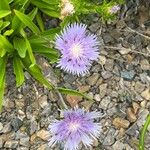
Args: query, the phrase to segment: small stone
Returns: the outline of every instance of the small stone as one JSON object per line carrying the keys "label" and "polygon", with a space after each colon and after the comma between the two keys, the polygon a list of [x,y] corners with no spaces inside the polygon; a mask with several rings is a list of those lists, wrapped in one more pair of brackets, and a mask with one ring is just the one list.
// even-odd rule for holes
{"label": "small stone", "polygon": [[134,115],[135,113],[136,115],[140,107],[138,103],[134,102],[132,103]]}
{"label": "small stone", "polygon": [[145,85],[138,81],[135,83],[135,91],[139,93],[140,93],[145,89]]}
{"label": "small stone", "polygon": [[115,118],[113,121],[113,125],[117,128],[128,128],[130,124],[131,123],[127,120],[122,118],[117,117],[119,118]]}
{"label": "small stone", "polygon": [[105,110],[106,110],[111,101],[110,97],[108,96],[106,97],[105,97],[101,100],[100,105],[99,107]]}
{"label": "small stone", "polygon": [[116,149],[120,150],[123,150],[124,148],[124,144],[118,141],[117,140],[113,146],[112,145],[113,150],[118,150]]}
{"label": "small stone", "polygon": [[98,73],[94,73],[89,77],[87,78],[87,82],[88,84],[93,86],[94,85],[95,85],[100,75]]}
{"label": "small stone", "polygon": [[99,143],[97,139],[95,139],[93,143],[93,146],[96,147],[100,144]]}
{"label": "small stone", "polygon": [[118,20],[116,24],[116,28],[118,29],[122,29],[122,28],[126,27],[126,24],[124,20]]}
{"label": "small stone", "polygon": [[84,93],[85,92],[89,91],[90,87],[89,85],[84,85],[86,86],[81,86],[79,87],[79,91]]}
{"label": "small stone", "polygon": [[140,63],[142,70],[150,70],[150,65],[147,59],[144,59],[143,61],[142,59]]}
{"label": "small stone", "polygon": [[30,127],[30,131],[29,131],[31,135],[36,131],[38,130],[38,124],[34,117],[31,118]]}
{"label": "small stone", "polygon": [[47,95],[45,95],[41,96],[38,100],[39,104],[41,107],[42,108],[46,108],[44,107],[48,106],[47,97]]}
{"label": "small stone", "polygon": [[11,123],[12,128],[14,131],[18,131],[20,127],[21,127],[23,123],[19,118],[16,118],[12,120]]}
{"label": "small stone", "polygon": [[48,150],[48,148],[47,144],[44,144],[40,146],[37,150]]}
{"label": "small stone", "polygon": [[113,76],[111,72],[109,71],[103,71],[101,74],[103,78],[104,79],[108,79],[112,77]]}
{"label": "small stone", "polygon": [[25,117],[25,113],[21,110],[19,108],[18,113],[18,117],[22,122]]}
{"label": "small stone", "polygon": [[67,102],[68,101],[72,108],[78,105],[78,104],[82,99],[82,97],[81,96],[73,95],[67,95],[66,98]]}
{"label": "small stone", "polygon": [[106,57],[105,56],[101,56],[100,54],[98,63],[102,65],[102,66],[105,65],[106,61]]}
{"label": "small stone", "polygon": [[42,140],[47,141],[50,137],[50,133],[47,131],[43,129],[41,129],[41,130],[37,132],[37,137],[41,138]]}
{"label": "small stone", "polygon": [[4,143],[2,137],[0,137],[0,148],[2,148]]}
{"label": "small stone", "polygon": [[82,105],[85,109],[85,110],[89,110],[92,105],[94,102],[95,101],[84,101],[81,103]]}
{"label": "small stone", "polygon": [[138,127],[136,123],[134,124],[132,124],[130,128],[126,131],[126,135],[127,134],[133,137],[133,136],[136,137],[138,129]]}
{"label": "small stone", "polygon": [[66,74],[64,77],[64,81],[70,83],[68,84],[72,84],[76,79],[76,77],[70,74]]}
{"label": "small stone", "polygon": [[122,48],[119,50],[120,54],[124,55],[129,53],[130,51],[131,53],[131,49],[129,48]]}
{"label": "small stone", "polygon": [[145,122],[147,117],[150,112],[146,109],[140,109],[138,115],[139,116],[136,122],[139,128],[141,128]]}
{"label": "small stone", "polygon": [[6,141],[5,145],[4,146],[5,148],[9,148],[14,149],[18,146],[18,141],[10,140],[11,141]]}
{"label": "small stone", "polygon": [[95,100],[99,102],[101,99],[99,94],[96,94],[94,97]]}
{"label": "small stone", "polygon": [[117,136],[118,139],[122,138],[125,134],[125,129],[122,128],[121,127]]}
{"label": "small stone", "polygon": [[133,80],[133,79],[135,75],[135,71],[133,70],[129,71],[121,71],[121,77],[127,80]]}
{"label": "small stone", "polygon": [[0,134],[3,129],[3,125],[0,121]]}
{"label": "small stone", "polygon": [[101,25],[100,24],[99,22],[95,22],[97,23],[92,23],[89,27],[90,31],[92,31],[94,33],[99,29]]}
{"label": "small stone", "polygon": [[12,128],[11,127],[11,123],[6,124],[3,128],[2,133],[6,133],[10,132]]}
{"label": "small stone", "polygon": [[103,145],[107,145],[108,146],[112,145],[115,141],[115,136],[114,135],[116,131],[114,128],[110,128],[110,129],[107,134],[105,138],[104,137]]}
{"label": "small stone", "polygon": [[150,100],[150,88],[148,88],[142,92],[141,95],[141,96],[147,100]]}
{"label": "small stone", "polygon": [[104,33],[103,38],[105,44],[109,43],[113,43],[114,41],[114,39],[109,35],[111,34],[105,34]]}
{"label": "small stone", "polygon": [[103,83],[105,84],[101,84],[99,87],[100,93],[99,92],[100,98],[102,98],[106,95],[107,91],[107,83]]}
{"label": "small stone", "polygon": [[127,117],[130,122],[135,122],[137,119],[136,115],[134,114],[132,108],[128,108],[127,111]]}
{"label": "small stone", "polygon": [[146,107],[147,101],[148,100],[143,100],[140,104],[141,107],[144,108]]}
{"label": "small stone", "polygon": [[107,59],[105,65],[105,69],[108,71],[112,71],[114,66],[114,60],[112,59]]}
{"label": "small stone", "polygon": [[37,136],[35,133],[30,137],[30,143],[32,144],[33,143]]}
{"label": "small stone", "polygon": [[20,141],[20,145],[27,147],[31,146],[29,144],[29,137],[24,137],[26,138],[21,138]]}

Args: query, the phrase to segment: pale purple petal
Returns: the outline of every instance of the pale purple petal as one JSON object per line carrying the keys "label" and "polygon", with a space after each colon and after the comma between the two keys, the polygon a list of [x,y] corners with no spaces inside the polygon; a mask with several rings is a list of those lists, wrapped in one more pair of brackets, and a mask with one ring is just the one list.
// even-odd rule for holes
{"label": "pale purple petal", "polygon": [[92,145],[93,144],[93,140],[99,137],[101,130],[101,124],[99,123],[94,123],[93,119],[96,118],[101,117],[101,113],[95,111],[93,112],[87,112],[83,109],[76,109],[72,110],[72,109],[70,110],[66,110],[62,113],[64,113],[64,117],[63,119],[59,121],[55,121],[49,125],[49,130],[52,134],[52,138],[49,139],[49,145],[52,146],[57,143],[61,142],[64,143],[64,149],[67,150],[78,150],[78,147],[81,142],[85,147],[88,147]]}
{"label": "pale purple petal", "polygon": [[70,25],[69,25],[66,27],[64,29],[61,33],[61,34],[56,36],[55,46],[60,52],[61,53],[61,57],[58,63],[58,67],[69,73],[80,75],[84,75],[89,72],[92,62],[93,61],[98,59],[99,51],[98,45],[99,45],[96,35],[88,33],[86,29],[87,27],[86,25],[82,24],[75,23]]}

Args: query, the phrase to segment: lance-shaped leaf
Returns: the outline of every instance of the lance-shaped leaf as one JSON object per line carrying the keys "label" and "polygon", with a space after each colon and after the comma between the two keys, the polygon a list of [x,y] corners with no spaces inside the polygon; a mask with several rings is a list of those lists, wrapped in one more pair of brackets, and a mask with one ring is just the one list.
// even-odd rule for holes
{"label": "lance-shaped leaf", "polygon": [[32,64],[30,59],[28,55],[26,55],[26,57],[22,59],[23,64],[29,73],[37,80],[43,85],[47,87],[49,90],[50,88],[50,90],[54,88],[53,84],[46,79],[43,74],[40,68],[37,64]]}
{"label": "lance-shaped leaf", "polygon": [[13,39],[14,47],[18,52],[19,56],[22,58],[24,58],[26,54],[27,48],[26,40],[24,38],[20,37],[19,38],[17,37]]}
{"label": "lance-shaped leaf", "polygon": [[13,51],[13,46],[8,40],[5,36],[1,35],[0,36],[0,47],[1,49],[5,49],[6,51],[11,52]]}
{"label": "lance-shaped leaf", "polygon": [[74,95],[81,96],[89,100],[92,100],[92,98],[81,92],[75,90],[64,88],[58,87],[57,90],[62,93],[65,94]]}
{"label": "lance-shaped leaf", "polygon": [[0,19],[10,14],[11,12],[12,11],[6,10],[0,10]]}
{"label": "lance-shaped leaf", "polygon": [[38,27],[33,23],[31,18],[28,16],[17,10],[14,10],[14,11],[16,15],[24,25],[28,26],[33,32],[37,34],[38,33],[40,33],[40,31]]}
{"label": "lance-shaped leaf", "polygon": [[1,111],[3,103],[4,94],[5,86],[5,77],[6,71],[5,73],[6,69],[6,66],[7,58],[5,57],[1,58],[0,59],[0,111]]}
{"label": "lance-shaped leaf", "polygon": [[21,86],[23,84],[24,80],[24,75],[23,66],[21,61],[20,58],[16,57],[13,58],[13,63],[14,73],[16,77],[16,83],[17,87]]}

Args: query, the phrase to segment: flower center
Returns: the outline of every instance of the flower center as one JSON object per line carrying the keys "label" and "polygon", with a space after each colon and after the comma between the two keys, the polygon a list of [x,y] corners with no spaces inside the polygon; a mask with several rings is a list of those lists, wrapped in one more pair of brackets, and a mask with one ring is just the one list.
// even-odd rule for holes
{"label": "flower center", "polygon": [[73,57],[77,58],[81,55],[82,49],[82,48],[80,44],[74,44],[71,49],[71,50]]}
{"label": "flower center", "polygon": [[69,125],[69,130],[72,132],[77,131],[80,126],[80,124],[76,122],[71,122]]}

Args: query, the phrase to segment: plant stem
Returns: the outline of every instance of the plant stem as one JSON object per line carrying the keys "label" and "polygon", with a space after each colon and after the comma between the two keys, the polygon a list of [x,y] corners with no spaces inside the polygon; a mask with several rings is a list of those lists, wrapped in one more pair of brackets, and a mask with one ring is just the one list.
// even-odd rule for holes
{"label": "plant stem", "polygon": [[147,129],[150,124],[150,115],[148,115],[148,116],[143,128],[142,128],[140,137],[139,146],[139,150],[144,150],[144,145],[145,137],[147,130]]}

